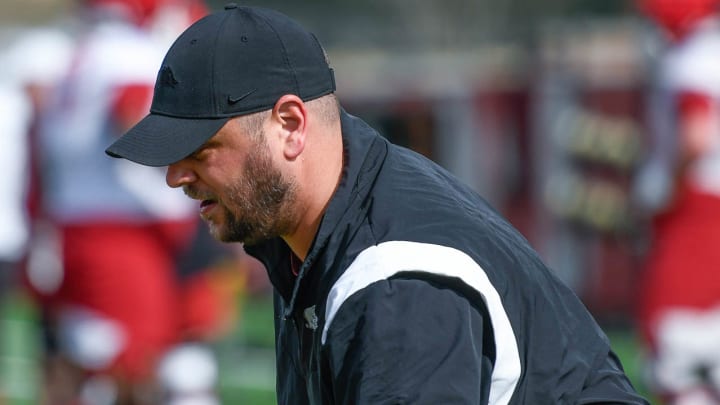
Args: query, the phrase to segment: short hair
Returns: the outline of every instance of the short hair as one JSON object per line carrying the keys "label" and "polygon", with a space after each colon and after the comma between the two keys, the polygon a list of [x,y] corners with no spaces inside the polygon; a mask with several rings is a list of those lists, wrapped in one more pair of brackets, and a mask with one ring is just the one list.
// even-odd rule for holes
{"label": "short hair", "polygon": [[253,137],[255,141],[261,140],[264,136],[263,125],[272,110],[265,110],[262,111],[240,116],[236,117],[237,122],[249,136]]}
{"label": "short hair", "polygon": [[340,114],[340,108],[338,100],[334,93],[329,94],[310,101],[306,103],[307,108],[313,112],[320,120],[324,125],[328,126],[334,124],[339,120]]}
{"label": "short hair", "polygon": [[[329,126],[334,124],[339,120],[340,114],[340,108],[338,100],[334,93],[333,93],[311,100],[305,103],[307,109],[315,115],[323,125]],[[262,111],[236,117],[238,123],[242,126],[243,130],[251,136],[261,137],[263,133],[263,124],[270,114],[272,109]]]}

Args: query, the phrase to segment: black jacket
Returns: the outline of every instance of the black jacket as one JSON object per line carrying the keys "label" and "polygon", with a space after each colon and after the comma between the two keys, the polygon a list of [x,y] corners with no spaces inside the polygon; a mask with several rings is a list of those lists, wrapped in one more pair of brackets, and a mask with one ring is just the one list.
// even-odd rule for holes
{"label": "black jacket", "polygon": [[390,143],[360,120],[343,112],[342,121],[345,167],[341,182],[328,207],[310,251],[295,277],[291,271],[291,250],[278,238],[246,249],[265,264],[275,289],[275,312],[278,404],[577,404],[600,403],[646,404],[635,392],[609,346],[608,340],[573,292],[560,283],[523,238],[478,195],[436,164],[413,152]]}

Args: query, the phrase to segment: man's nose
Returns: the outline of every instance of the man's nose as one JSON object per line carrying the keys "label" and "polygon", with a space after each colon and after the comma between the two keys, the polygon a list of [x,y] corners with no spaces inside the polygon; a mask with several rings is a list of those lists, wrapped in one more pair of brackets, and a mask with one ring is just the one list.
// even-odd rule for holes
{"label": "man's nose", "polygon": [[166,182],[170,187],[174,188],[181,187],[185,185],[193,183],[196,179],[195,172],[191,169],[185,166],[180,162],[169,165],[167,168],[166,177]]}

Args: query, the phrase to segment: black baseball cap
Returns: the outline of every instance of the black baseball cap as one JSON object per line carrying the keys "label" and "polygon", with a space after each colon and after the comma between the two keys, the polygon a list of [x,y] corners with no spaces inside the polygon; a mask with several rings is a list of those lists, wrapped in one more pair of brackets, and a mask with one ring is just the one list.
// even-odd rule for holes
{"label": "black baseball cap", "polygon": [[240,6],[230,2],[223,11],[211,14],[196,22],[180,35],[166,54],[156,80],[150,113],[105,150],[108,155],[126,159],[148,166],[165,166],[176,162],[190,155],[209,139],[232,117],[271,109],[280,97],[286,94],[295,94],[306,102],[335,91],[335,80],[324,51],[315,36],[286,15],[264,8]]}

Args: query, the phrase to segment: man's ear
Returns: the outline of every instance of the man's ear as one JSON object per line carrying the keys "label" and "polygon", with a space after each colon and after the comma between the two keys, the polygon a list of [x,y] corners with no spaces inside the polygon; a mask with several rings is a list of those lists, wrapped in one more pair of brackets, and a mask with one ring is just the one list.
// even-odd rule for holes
{"label": "man's ear", "polygon": [[276,103],[273,109],[272,114],[281,127],[281,139],[283,151],[285,158],[289,160],[294,160],[304,151],[306,136],[307,111],[304,102],[298,97],[294,95],[283,95]]}

